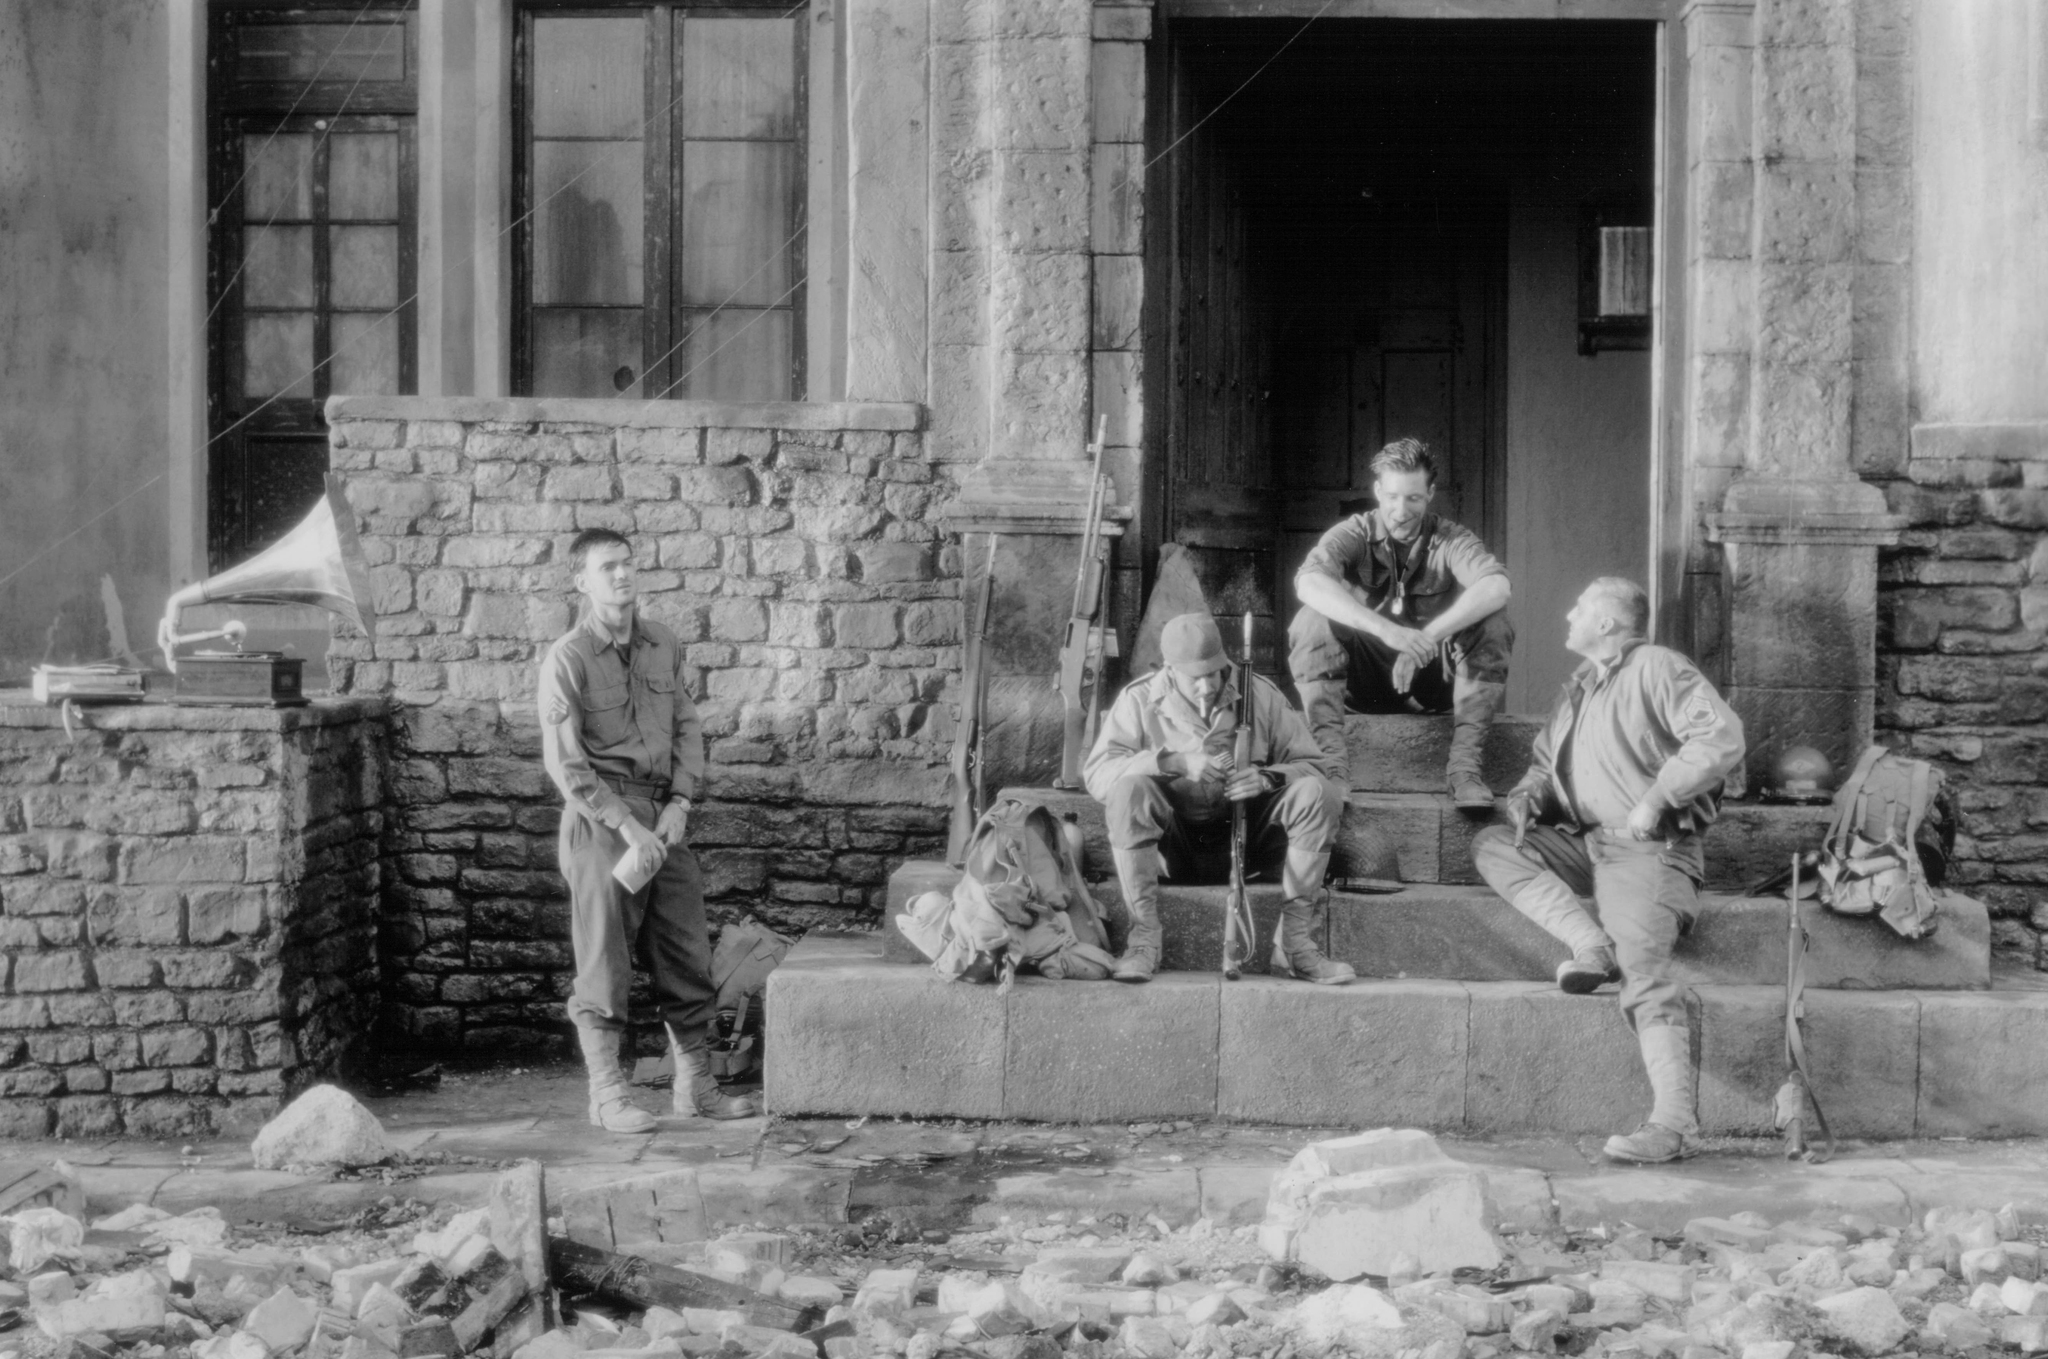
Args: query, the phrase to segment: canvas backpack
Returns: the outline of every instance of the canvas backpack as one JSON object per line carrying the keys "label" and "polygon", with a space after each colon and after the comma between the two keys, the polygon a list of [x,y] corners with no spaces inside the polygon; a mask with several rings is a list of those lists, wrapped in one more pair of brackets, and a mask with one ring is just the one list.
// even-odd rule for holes
{"label": "canvas backpack", "polygon": [[963,875],[950,894],[928,892],[913,900],[895,922],[905,937],[931,960],[934,970],[952,979],[1008,985],[1019,969],[1032,969],[1049,978],[1105,979],[1114,966],[1100,909],[1092,897],[1049,809],[1016,798],[1002,797],[983,814],[967,842]]}
{"label": "canvas backpack", "polygon": [[1944,880],[1955,833],[1955,808],[1942,771],[1925,761],[1905,758],[1873,743],[1834,797],[1835,814],[1823,848],[1819,870],[1822,900],[1832,911],[1851,916],[1876,916],[1903,939],[1920,939],[1934,932],[1940,915],[1933,889]]}
{"label": "canvas backpack", "polygon": [[710,1052],[712,1072],[721,1083],[743,1082],[760,1069],[763,1003],[768,976],[792,947],[794,941],[749,918],[724,926],[713,954],[711,974],[715,990],[714,1034]]}

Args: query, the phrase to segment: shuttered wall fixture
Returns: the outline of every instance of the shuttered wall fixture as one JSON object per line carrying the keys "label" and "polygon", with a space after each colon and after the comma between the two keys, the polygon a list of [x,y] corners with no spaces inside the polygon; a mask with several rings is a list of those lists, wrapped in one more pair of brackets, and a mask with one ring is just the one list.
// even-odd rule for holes
{"label": "shuttered wall fixture", "polygon": [[803,6],[773,5],[652,5],[606,9],[535,4],[521,8],[515,85],[520,133],[515,178],[520,205],[514,376],[516,390],[530,395],[785,401],[803,397],[805,68]]}

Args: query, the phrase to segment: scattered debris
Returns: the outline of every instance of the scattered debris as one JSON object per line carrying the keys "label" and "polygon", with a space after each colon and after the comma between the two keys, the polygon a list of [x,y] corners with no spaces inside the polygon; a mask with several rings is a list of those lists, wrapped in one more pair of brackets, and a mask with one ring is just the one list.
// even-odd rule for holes
{"label": "scattered debris", "polygon": [[1445,1272],[1461,1268],[1492,1269],[1502,1261],[1498,1244],[1486,1223],[1483,1180],[1476,1170],[1443,1154],[1428,1132],[1388,1129],[1310,1144],[1301,1150],[1274,1181],[1260,1239],[1275,1260],[1305,1264],[1332,1280],[1348,1281],[1367,1275],[1389,1276],[1397,1256],[1408,1256],[1422,1273]]}

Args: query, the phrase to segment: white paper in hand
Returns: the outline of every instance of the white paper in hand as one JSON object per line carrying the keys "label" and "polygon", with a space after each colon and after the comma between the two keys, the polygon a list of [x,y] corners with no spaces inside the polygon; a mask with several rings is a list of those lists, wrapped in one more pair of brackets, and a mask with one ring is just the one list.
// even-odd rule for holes
{"label": "white paper in hand", "polygon": [[643,869],[641,856],[638,850],[629,846],[613,868],[613,877],[629,892],[637,892],[648,883],[659,869],[661,860],[657,859],[653,868]]}

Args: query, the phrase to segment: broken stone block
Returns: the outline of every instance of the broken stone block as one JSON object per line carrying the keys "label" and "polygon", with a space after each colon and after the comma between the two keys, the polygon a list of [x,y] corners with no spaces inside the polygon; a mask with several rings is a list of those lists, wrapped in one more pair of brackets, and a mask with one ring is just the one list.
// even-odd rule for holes
{"label": "broken stone block", "polygon": [[1846,1234],[1810,1223],[1800,1222],[1787,1222],[1778,1224],[1770,1229],[1770,1239],[1774,1242],[1810,1248],[1820,1248],[1843,1249],[1849,1244]]}
{"label": "broken stone block", "polygon": [[976,1334],[987,1337],[1021,1334],[1032,1329],[1040,1319],[1040,1313],[1017,1283],[1009,1281],[991,1281],[978,1290],[969,1300],[963,1320],[971,1322]]}
{"label": "broken stone block", "polygon": [[1793,1341],[1768,1341],[1754,1343],[1744,1346],[1739,1359],[1789,1359],[1793,1352],[1797,1347]]}
{"label": "broken stone block", "polygon": [[1950,1303],[1938,1303],[1931,1308],[1922,1332],[1923,1338],[1954,1350],[1967,1350],[1990,1344],[1994,1333],[1982,1317],[1965,1307]]}
{"label": "broken stone block", "polygon": [[280,1169],[289,1165],[364,1166],[386,1163],[397,1155],[377,1118],[351,1096],[333,1085],[320,1084],[305,1091],[260,1130],[250,1146],[257,1169]]}
{"label": "broken stone block", "polygon": [[1224,1326],[1233,1324],[1244,1319],[1246,1314],[1241,1306],[1227,1293],[1213,1293],[1189,1305],[1184,1314],[1189,1324],[1197,1327],[1205,1325]]}
{"label": "broken stone block", "polygon": [[1125,1352],[1139,1359],[1177,1359],[1181,1349],[1161,1321],[1154,1318],[1132,1316],[1126,1318],[1118,1332],[1117,1340]]}
{"label": "broken stone block", "polygon": [[2016,1315],[2048,1315],[2048,1287],[2037,1282],[2009,1276],[2000,1286],[2000,1298],[2006,1308]]}
{"label": "broken stone block", "polygon": [[261,1339],[272,1352],[283,1351],[304,1343],[311,1336],[319,1312],[315,1304],[282,1286],[249,1312],[243,1321],[243,1329]]}
{"label": "broken stone block", "polygon": [[1648,1261],[1607,1259],[1601,1262],[1600,1273],[1601,1280],[1612,1280],[1628,1284],[1649,1296],[1681,1306],[1690,1301],[1697,1272],[1692,1266]]}
{"label": "broken stone block", "polygon": [[1074,1247],[1050,1250],[1041,1253],[1029,1268],[1045,1274],[1089,1285],[1098,1285],[1117,1280],[1132,1258],[1131,1251],[1107,1247],[1097,1248]]}
{"label": "broken stone block", "polygon": [[85,1228],[79,1220],[57,1209],[49,1207],[31,1207],[16,1212],[7,1219],[10,1245],[9,1263],[18,1275],[32,1273],[57,1254],[73,1250],[83,1244]]}
{"label": "broken stone block", "polygon": [[838,1285],[830,1280],[814,1276],[798,1276],[785,1277],[777,1294],[782,1300],[800,1306],[832,1307],[843,1301],[844,1295]]}
{"label": "broken stone block", "polygon": [[1762,1251],[1770,1241],[1770,1230],[1726,1219],[1709,1217],[1692,1219],[1684,1225],[1683,1234],[1687,1241],[1702,1248],[1714,1245],[1730,1246],[1746,1251]]}
{"label": "broken stone block", "polygon": [[719,1336],[722,1347],[735,1350],[751,1359],[816,1359],[819,1350],[813,1342],[797,1334],[766,1327],[741,1324],[726,1327]]}
{"label": "broken stone block", "polygon": [[1996,1246],[1962,1250],[1959,1261],[1959,1274],[1966,1288],[1982,1283],[2001,1284],[2010,1274],[2008,1260],[2003,1250]]}
{"label": "broken stone block", "polygon": [[1596,1324],[1603,1328],[1640,1325],[1643,1321],[1648,1294],[1632,1283],[1617,1279],[1599,1278],[1587,1285],[1593,1308],[1591,1315],[1602,1319]]}
{"label": "broken stone block", "polygon": [[184,1245],[197,1248],[214,1249],[222,1247],[226,1239],[227,1225],[219,1210],[209,1206],[191,1210],[184,1214],[150,1221],[141,1228],[144,1233],[168,1245]]}
{"label": "broken stone block", "polygon": [[780,1266],[788,1264],[788,1237],[780,1233],[750,1231],[729,1233],[707,1244],[707,1248],[714,1246],[738,1251],[746,1258]]}
{"label": "broken stone block", "polygon": [[100,1280],[82,1294],[35,1308],[35,1320],[45,1335],[60,1341],[97,1332],[117,1344],[136,1344],[155,1341],[164,1324],[166,1296],[161,1280],[151,1271],[138,1270]]}
{"label": "broken stone block", "polygon": [[2001,1342],[2029,1354],[2048,1350],[2048,1316],[2034,1315],[2023,1315],[1999,1319],[1996,1332]]}
{"label": "broken stone block", "polygon": [[1367,1285],[1353,1284],[1333,1286],[1300,1300],[1283,1318],[1284,1327],[1300,1336],[1312,1350],[1341,1345],[1357,1348],[1360,1338],[1372,1338],[1377,1333],[1397,1332],[1405,1325],[1400,1310],[1384,1293]]}
{"label": "broken stone block", "polygon": [[1814,1308],[1821,1316],[1825,1332],[1843,1342],[1847,1347],[1868,1355],[1880,1355],[1896,1347],[1909,1332],[1910,1328],[1889,1294],[1880,1288],[1861,1287],[1816,1301]]}
{"label": "broken stone block", "polygon": [[2001,1232],[1997,1216],[1989,1211],[1946,1207],[1938,1207],[1929,1210],[1923,1219],[1923,1228],[1929,1236],[1947,1235],[1954,1237],[1964,1250],[1992,1247],[2013,1234]]}
{"label": "broken stone block", "polygon": [[1386,1275],[1399,1254],[1411,1255],[1423,1273],[1445,1273],[1466,1266],[1489,1270],[1501,1262],[1500,1248],[1487,1225],[1483,1179],[1475,1170],[1443,1154],[1427,1132],[1383,1129],[1356,1136],[1315,1143],[1303,1148],[1273,1182],[1259,1242],[1275,1259],[1296,1261],[1334,1280],[1347,1281],[1365,1274]]}
{"label": "broken stone block", "polygon": [[513,1353],[510,1359],[574,1359],[585,1351],[574,1331],[558,1328],[549,1331],[528,1342]]}
{"label": "broken stone block", "polygon": [[2001,1285],[1985,1282],[1977,1285],[1967,1298],[1965,1306],[1979,1315],[1989,1319],[2011,1314],[2004,1304]]}
{"label": "broken stone block", "polygon": [[488,1240],[489,1208],[479,1208],[458,1213],[439,1229],[414,1234],[412,1249],[415,1254],[426,1257],[452,1274],[460,1272],[451,1268],[452,1259],[474,1237]]}
{"label": "broken stone block", "polygon": [[268,1359],[269,1352],[261,1340],[245,1331],[237,1331],[215,1336],[197,1343],[192,1348],[193,1359]]}
{"label": "broken stone block", "polygon": [[898,1314],[905,1312],[915,1305],[916,1270],[879,1269],[870,1271],[857,1291],[852,1305],[856,1312]]}
{"label": "broken stone block", "polygon": [[38,1307],[63,1302],[76,1296],[78,1290],[73,1276],[66,1271],[56,1270],[36,1275],[28,1280],[26,1292],[29,1303]]}
{"label": "broken stone block", "polygon": [[1468,1292],[1461,1289],[1445,1289],[1428,1294],[1424,1304],[1457,1324],[1469,1335],[1491,1335],[1507,1331],[1513,1318],[1513,1307],[1506,1299]]}
{"label": "broken stone block", "polygon": [[351,1316],[359,1315],[362,1302],[373,1286],[382,1285],[388,1290],[406,1271],[410,1262],[403,1256],[337,1269],[330,1282],[332,1304],[339,1310]]}
{"label": "broken stone block", "polygon": [[691,1334],[717,1336],[728,1325],[745,1324],[745,1313],[731,1309],[713,1309],[683,1308],[682,1313],[686,1326]]}
{"label": "broken stone block", "polygon": [[1120,1278],[1125,1285],[1148,1288],[1178,1282],[1179,1276],[1174,1267],[1148,1252],[1140,1251],[1130,1257],[1122,1270]]}
{"label": "broken stone block", "polygon": [[1521,1352],[1550,1353],[1554,1351],[1557,1333],[1564,1324],[1565,1314],[1551,1307],[1536,1307],[1513,1320],[1509,1328],[1509,1340],[1514,1349]]}

